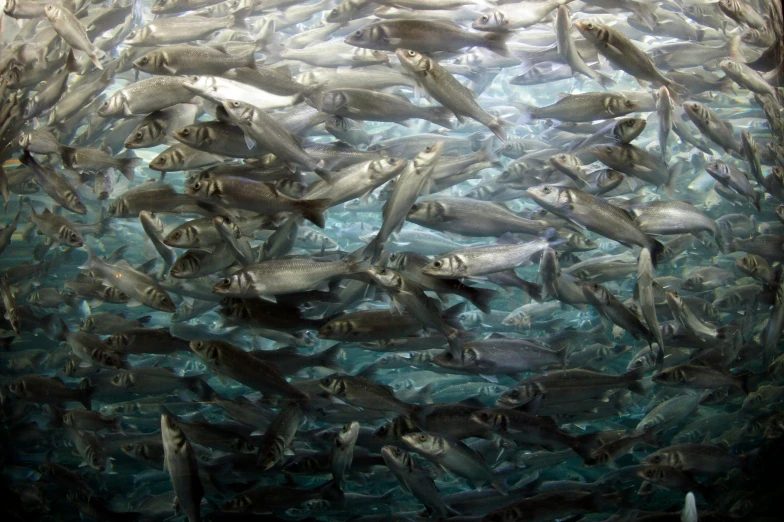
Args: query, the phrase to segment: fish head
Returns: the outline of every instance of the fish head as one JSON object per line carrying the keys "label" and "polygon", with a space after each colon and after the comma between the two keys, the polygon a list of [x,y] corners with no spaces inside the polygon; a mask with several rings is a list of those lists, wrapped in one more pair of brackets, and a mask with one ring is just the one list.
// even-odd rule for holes
{"label": "fish head", "polygon": [[325,391],[332,395],[337,396],[345,394],[347,385],[344,379],[337,374],[332,374],[319,380],[318,385]]}
{"label": "fish head", "polygon": [[406,270],[407,262],[408,260],[406,252],[396,252],[390,254],[387,263],[388,267],[399,272],[402,272]]}
{"label": "fish head", "polygon": [[[572,232],[567,235],[565,243],[570,251],[589,251],[600,248],[597,243],[581,234]],[[614,170],[609,172],[615,172]]]}
{"label": "fish head", "polygon": [[612,114],[624,114],[636,111],[640,108],[639,104],[632,100],[621,95],[608,95],[603,99],[603,103],[606,109]]}
{"label": "fish head", "polygon": [[101,104],[98,109],[98,115],[104,117],[119,116],[123,114],[125,110],[125,98],[122,90],[116,92],[108,99]]}
{"label": "fish head", "polygon": [[358,47],[373,49],[385,49],[389,47],[387,29],[381,24],[373,24],[368,26],[358,29],[344,39],[345,43]]}
{"label": "fish head", "polygon": [[336,436],[336,442],[340,441],[339,442],[344,445],[349,444],[356,440],[359,434],[360,425],[358,421],[353,421],[343,426]]}
{"label": "fish head", "polygon": [[200,130],[209,131],[206,128],[195,125],[190,125],[172,132],[172,136],[179,141],[187,145],[199,145],[201,136],[199,136]]}
{"label": "fish head", "polygon": [[583,165],[579,158],[573,155],[569,154],[557,154],[557,155],[550,157],[549,160],[551,164],[560,170],[562,169],[575,170],[579,170]]}
{"label": "fish head", "polygon": [[423,173],[429,171],[429,168],[439,159],[444,147],[444,141],[438,141],[432,145],[428,146],[413,159],[411,163],[416,173]]}
{"label": "fish head", "polygon": [[422,432],[414,432],[412,433],[408,433],[402,436],[401,439],[405,445],[407,445],[410,449],[429,455],[433,455],[437,454],[444,441],[438,437]]}
{"label": "fish head", "polygon": [[194,182],[186,187],[186,194],[200,200],[212,200],[220,198],[222,195],[222,184],[220,179],[203,179]]}
{"label": "fish head", "polygon": [[200,260],[198,256],[194,255],[194,251],[188,251],[179,257],[172,266],[169,273],[176,278],[187,278],[192,276],[200,271]]}
{"label": "fish head", "polygon": [[[449,350],[445,350],[445,351],[432,358],[432,362],[442,367],[447,368],[451,368],[458,369],[463,367],[462,353],[460,357],[455,355]],[[466,347],[462,350],[465,351]]]}
{"label": "fish head", "polygon": [[561,187],[553,185],[541,185],[539,186],[531,187],[526,190],[526,194],[544,209],[549,210],[563,208],[568,208],[571,204],[571,199],[568,191]]}
{"label": "fish head", "polygon": [[83,239],[78,231],[72,228],[67,226],[63,226],[58,234],[62,242],[67,245],[71,247],[81,247],[84,243]]}
{"label": "fish head", "polygon": [[351,55],[351,59],[356,62],[380,64],[389,62],[389,56],[384,52],[379,50],[359,48],[354,50]]}
{"label": "fish head", "polygon": [[26,382],[22,379],[18,379],[10,384],[8,388],[13,394],[19,397],[24,397],[26,393],[27,386]]}
{"label": "fish head", "polygon": [[339,90],[332,90],[321,93],[321,95],[314,95],[312,98],[315,108],[328,113],[336,113],[344,109],[348,103],[348,96],[343,92]]}
{"label": "fish head", "polygon": [[698,121],[706,125],[709,121],[710,115],[707,108],[704,104],[698,102],[690,101],[692,102],[687,102],[682,105],[683,108],[688,117],[694,121]]}
{"label": "fish head", "polygon": [[639,118],[624,118],[619,121],[618,124],[613,127],[612,133],[616,141],[620,143],[629,143],[642,133],[645,128],[647,123],[645,119]]}
{"label": "fish head", "polygon": [[241,296],[245,294],[249,288],[251,282],[245,277],[241,271],[223,279],[214,285],[213,292],[219,295],[226,295]]}
{"label": "fish head", "polygon": [[686,381],[683,370],[677,367],[673,367],[664,369],[652,375],[651,379],[654,383],[666,385],[677,385]]}
{"label": "fish head", "polygon": [[60,6],[53,4],[49,4],[44,7],[44,13],[47,18],[51,21],[53,21],[63,17],[63,12]]}
{"label": "fish head", "polygon": [[166,65],[166,56],[164,52],[160,50],[155,50],[139,58],[132,63],[132,67],[136,70],[153,74],[162,70]]}
{"label": "fish head", "polygon": [[416,75],[425,76],[433,69],[433,60],[423,54],[413,50],[400,48],[395,51],[396,58],[398,58],[402,66],[408,71]]}
{"label": "fish head", "polygon": [[233,120],[239,124],[250,123],[254,117],[255,111],[254,106],[238,100],[225,100],[221,103],[223,107]]}
{"label": "fish head", "polygon": [[492,409],[484,409],[472,413],[470,419],[474,422],[488,429],[504,429],[506,422],[505,416]]}
{"label": "fish head", "polygon": [[111,377],[111,384],[115,386],[128,389],[132,387],[134,383],[133,374],[129,371],[122,371]]}
{"label": "fish head", "polygon": [[375,180],[388,178],[389,176],[393,176],[401,172],[407,165],[408,161],[402,158],[389,157],[385,157],[380,159],[371,161],[369,165],[368,170],[371,179]]}
{"label": "fish head", "polygon": [[400,289],[403,284],[403,278],[398,272],[389,268],[377,266],[374,266],[369,268],[366,272],[373,282],[386,289]]}
{"label": "fish head", "polygon": [[508,31],[509,21],[508,17],[500,9],[496,9],[491,12],[483,14],[477,17],[472,24],[472,28],[483,31],[503,32]]}
{"label": "fish head", "polygon": [[387,445],[382,447],[381,451],[381,455],[385,462],[392,467],[399,469],[410,468],[412,461],[410,454],[397,446]]}
{"label": "fish head", "polygon": [[239,495],[221,505],[220,510],[226,512],[239,513],[246,512],[251,510],[253,506],[253,502],[249,496],[245,495]]}
{"label": "fish head", "polygon": [[585,39],[593,43],[602,41],[602,38],[606,38],[607,29],[601,24],[591,20],[578,20],[573,23],[573,25]]}
{"label": "fish head", "polygon": [[220,364],[220,351],[216,343],[211,341],[194,341],[189,343],[189,348],[202,359],[207,362],[215,365]]}
{"label": "fish head", "polygon": [[443,203],[436,201],[421,201],[413,204],[407,216],[407,219],[412,220],[428,221],[433,220],[439,220],[446,212],[446,208]]}
{"label": "fish head", "polygon": [[422,274],[438,277],[459,277],[467,272],[467,268],[464,262],[464,258],[460,255],[456,254],[447,254],[449,255],[439,256],[422,269]]}
{"label": "fish head", "polygon": [[325,128],[329,131],[330,129],[339,133],[346,133],[349,129],[349,120],[339,115],[332,114],[327,117],[325,124]]}
{"label": "fish head", "polygon": [[131,338],[126,334],[118,333],[120,334],[115,334],[103,341],[107,349],[120,353],[123,353],[128,347],[131,343]]}
{"label": "fish head", "polygon": [[646,465],[636,473],[639,477],[651,482],[657,483],[662,481],[665,477],[665,471],[662,466],[652,465]]}
{"label": "fish head", "polygon": [[681,287],[686,290],[697,291],[701,289],[704,283],[704,277],[700,274],[693,274],[681,282]]}

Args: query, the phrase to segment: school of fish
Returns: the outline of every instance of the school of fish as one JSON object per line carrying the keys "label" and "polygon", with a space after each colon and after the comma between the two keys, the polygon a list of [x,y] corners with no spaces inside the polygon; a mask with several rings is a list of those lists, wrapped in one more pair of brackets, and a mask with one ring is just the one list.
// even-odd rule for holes
{"label": "school of fish", "polygon": [[156,0],[0,0],[0,298],[0,500],[4,521],[472,521],[780,521],[784,451],[784,27],[780,0]]}

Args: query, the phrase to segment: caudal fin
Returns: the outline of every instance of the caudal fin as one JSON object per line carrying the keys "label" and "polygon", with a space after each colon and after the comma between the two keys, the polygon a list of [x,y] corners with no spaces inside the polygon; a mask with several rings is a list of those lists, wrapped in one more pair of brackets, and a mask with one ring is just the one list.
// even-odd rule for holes
{"label": "caudal fin", "polygon": [[336,370],[337,371],[342,371],[342,369],[337,362],[337,358],[342,352],[341,343],[338,343],[318,354],[318,365],[324,367]]}
{"label": "caudal fin", "polygon": [[87,410],[91,410],[91,398],[92,394],[96,387],[91,385],[88,379],[82,379],[79,383],[79,401]]}
{"label": "caudal fin", "polygon": [[502,56],[509,57],[509,51],[506,42],[509,37],[510,33],[500,32],[489,32],[484,37],[484,47]]}
{"label": "caudal fin", "polygon": [[121,158],[121,165],[119,168],[120,171],[129,181],[133,181],[135,176],[135,168],[140,165],[144,160],[133,155],[131,157]]}
{"label": "caudal fin", "polygon": [[648,236],[649,240],[649,245],[646,247],[650,250],[651,256],[651,260],[654,267],[657,267],[659,262],[664,259],[665,253],[664,245],[661,242],[650,236]]}
{"label": "caudal fin", "polygon": [[330,199],[315,199],[311,200],[300,200],[300,206],[301,214],[304,218],[313,223],[320,228],[324,228],[325,224],[325,218],[324,213],[330,206],[332,202]]}
{"label": "caudal fin", "polygon": [[472,304],[473,304],[484,313],[488,315],[491,311],[490,302],[498,297],[498,292],[490,289],[471,287],[469,287],[468,297]]}
{"label": "caudal fin", "polygon": [[243,29],[247,30],[248,28],[246,20],[252,13],[253,6],[249,6],[241,9],[231,14],[231,18],[230,27],[232,28]]}

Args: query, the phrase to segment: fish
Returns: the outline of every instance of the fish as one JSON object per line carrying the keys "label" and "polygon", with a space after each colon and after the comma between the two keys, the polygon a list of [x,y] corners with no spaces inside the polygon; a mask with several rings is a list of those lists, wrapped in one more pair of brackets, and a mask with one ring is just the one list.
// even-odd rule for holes
{"label": "fish", "polygon": [[453,519],[458,520],[777,519],[778,444],[784,434],[781,339],[784,326],[784,124],[781,57],[784,26],[780,1],[644,2],[637,0],[376,0],[221,2],[217,0],[5,0],[0,28],[0,350],[5,510],[12,520],[116,520]]}

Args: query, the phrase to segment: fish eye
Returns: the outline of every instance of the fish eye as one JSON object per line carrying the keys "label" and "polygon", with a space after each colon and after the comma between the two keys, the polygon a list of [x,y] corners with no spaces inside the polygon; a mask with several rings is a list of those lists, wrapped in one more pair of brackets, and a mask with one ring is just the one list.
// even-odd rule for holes
{"label": "fish eye", "polygon": [[71,239],[74,241],[77,241],[78,239],[78,235],[76,233],[72,233],[71,235]]}
{"label": "fish eye", "polygon": [[418,437],[421,442],[427,441],[428,437],[426,434],[420,434],[419,437]]}
{"label": "fish eye", "polygon": [[203,343],[200,341],[195,341],[193,344],[195,349],[200,349],[203,347]]}
{"label": "fish eye", "polygon": [[442,261],[438,260],[436,261],[434,261],[433,266],[436,268],[441,268],[443,265]]}
{"label": "fish eye", "polygon": [[143,64],[149,63],[147,62],[149,61],[148,57],[145,56],[140,59],[140,63]]}
{"label": "fish eye", "polygon": [[221,285],[227,287],[231,285],[231,281],[229,278],[225,278],[221,281]]}
{"label": "fish eye", "polygon": [[452,353],[451,352],[447,352],[444,354],[444,358],[447,360],[452,360],[454,357]]}
{"label": "fish eye", "polygon": [[135,134],[136,139],[137,139],[141,140],[143,137],[143,133],[140,131]]}
{"label": "fish eye", "polygon": [[415,51],[411,50],[410,49],[407,53],[408,55],[412,57],[416,56],[417,53]]}
{"label": "fish eye", "polygon": [[186,128],[181,131],[181,133],[184,137],[185,136],[189,135],[189,131],[190,132],[188,128]]}
{"label": "fish eye", "polygon": [[625,100],[625,105],[628,107],[632,107],[634,104],[635,103],[630,100]]}
{"label": "fish eye", "polygon": [[399,456],[403,453],[402,452],[399,448],[394,448],[394,450],[393,450],[395,455]]}
{"label": "fish eye", "polygon": [[594,28],[594,27],[593,23],[589,22],[588,21],[585,25],[586,28],[590,30]]}
{"label": "fish eye", "polygon": [[627,127],[631,127],[635,125],[635,121],[633,120],[628,120],[626,123],[626,125]]}
{"label": "fish eye", "polygon": [[481,17],[481,21],[483,22],[487,22],[489,21],[489,17],[488,15],[484,15]]}
{"label": "fish eye", "polygon": [[545,194],[549,194],[551,192],[551,188],[549,187],[545,187],[544,186],[543,191]]}
{"label": "fish eye", "polygon": [[200,182],[197,181],[193,186],[193,189],[197,191],[200,190],[201,186]]}
{"label": "fish eye", "polygon": [[162,164],[166,163],[166,158],[162,156],[163,157],[158,158],[158,163]]}
{"label": "fish eye", "polygon": [[190,79],[191,81],[195,82],[199,80],[199,76],[193,75],[195,76],[191,76]]}
{"label": "fish eye", "polygon": [[358,37],[362,35],[362,30],[357,30],[354,34],[354,36]]}

